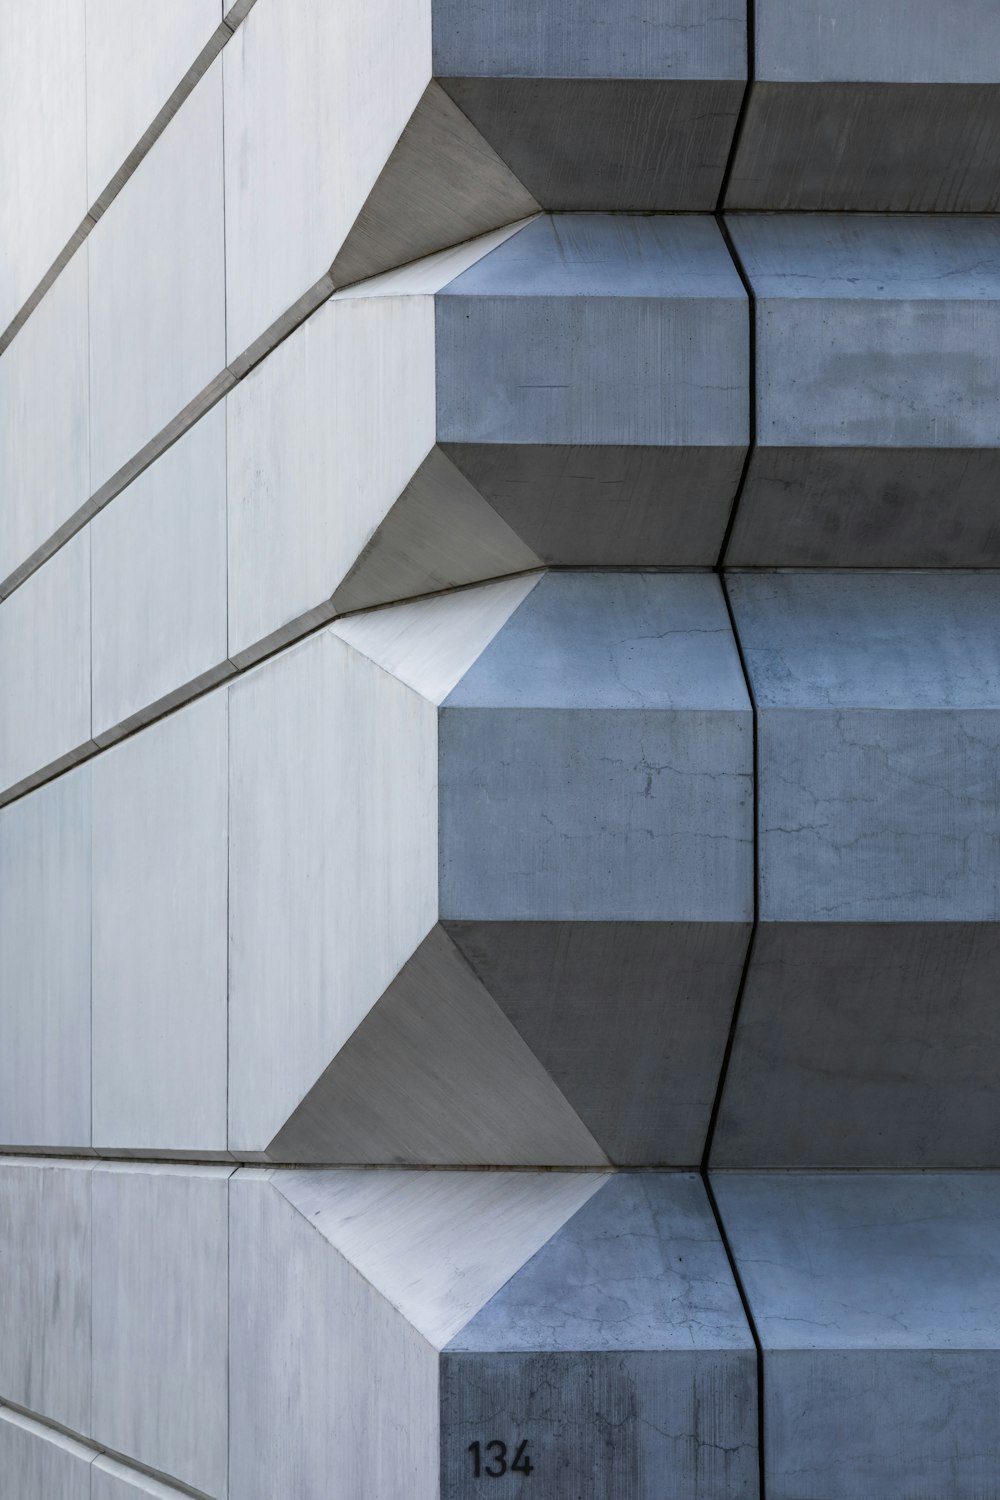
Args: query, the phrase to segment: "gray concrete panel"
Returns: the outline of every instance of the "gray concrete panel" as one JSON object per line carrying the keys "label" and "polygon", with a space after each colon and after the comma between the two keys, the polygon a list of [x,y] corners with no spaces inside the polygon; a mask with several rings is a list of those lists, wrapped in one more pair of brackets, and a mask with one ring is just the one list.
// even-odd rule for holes
{"label": "gray concrete panel", "polygon": [[243,1500],[271,1500],[280,1495],[326,1500],[335,1475],[337,1492],[357,1500],[438,1500],[438,1426],[437,1353],[423,1336],[268,1183],[266,1173],[238,1172],[231,1185],[230,1317],[231,1378],[230,1494]]}
{"label": "gray concrete panel", "polygon": [[6,1493],[19,1500],[92,1500],[90,1466],[94,1456],[93,1450],[14,1411],[0,1409],[0,1469]]}
{"label": "gray concrete panel", "polygon": [[93,1434],[102,1444],[221,1500],[228,1492],[228,1168],[147,1166],[99,1168],[94,1171]]}
{"label": "gray concrete panel", "polygon": [[226,364],[226,328],[223,174],[222,63],[216,60],[102,218],[88,240],[90,314],[91,488],[96,491],[177,418],[179,413],[219,376]]}
{"label": "gray concrete panel", "polygon": [[701,1160],[750,930],[750,922],[481,922],[448,922],[445,927],[485,988],[609,1157],[618,1164],[691,1165]]}
{"label": "gray concrete panel", "polygon": [[[89,422],[89,333],[87,291],[87,249],[78,250],[0,359],[0,491],[4,498],[4,524],[0,531],[0,589],[9,591],[12,575],[85,504],[90,491]],[[13,45],[4,45],[4,62],[16,54]],[[16,237],[4,235],[6,245]]]}
{"label": "gray concrete panel", "polygon": [[0,1343],[0,1397],[81,1434],[89,1432],[91,1409],[91,1171],[90,1164],[7,1158],[0,1161],[0,1317],[5,1333]]}
{"label": "gray concrete panel", "polygon": [[71,765],[91,748],[90,613],[90,537],[85,531],[70,541],[19,588],[0,603],[0,699],[5,707],[0,719],[0,795],[26,789],[41,779],[40,773]]}
{"label": "gray concrete panel", "polygon": [[713,1144],[712,1162],[719,1167],[995,1167],[1000,1159],[1000,1088],[997,1081],[1000,1035],[996,998],[1000,937],[995,923],[830,923],[763,923],[757,933]]}
{"label": "gray concrete panel", "polygon": [[3,234],[0,246],[0,333],[9,324],[81,224],[88,207],[86,188],[86,91],[84,6],[75,0],[4,0],[0,12],[4,41],[0,63],[0,136],[7,144],[0,167],[0,196],[7,225],[17,229]]}
{"label": "gray concrete panel", "polygon": [[110,1152],[124,1151],[217,1153],[226,1151],[228,738],[226,693],[221,689],[96,758],[93,768],[93,1110],[95,1147]]}
{"label": "gray concrete panel", "polygon": [[86,0],[87,171],[89,203],[99,199],[174,93],[220,26],[224,8],[221,0],[173,0],[169,8],[161,10],[119,4],[119,0]]}
{"label": "gray concrete panel", "polygon": [[997,1373],[1000,1183],[995,1174],[717,1174],[713,1184],[764,1353],[764,1424],[768,1494],[783,1500],[866,1500],[875,1495],[912,1495],[918,1500],[970,1500],[997,1495],[995,1388]]}
{"label": "gray concrete panel", "polygon": [[0,1046],[0,1142],[11,1147],[89,1148],[91,1139],[90,946],[91,922],[90,818],[90,768],[84,765],[0,811]]}
{"label": "gray concrete panel", "polygon": [[733,216],[729,225],[756,295],[757,449],[751,461],[726,561],[730,564],[977,565],[991,560],[997,545],[993,498],[1000,424],[994,393],[1000,372],[996,347],[1000,324],[1000,237],[992,219],[819,215],[780,217]]}
{"label": "gray concrete panel", "polygon": [[744,81],[696,81],[598,80],[464,77],[441,80],[451,97],[544,209],[556,210],[710,211],[718,197],[745,87]]}
{"label": "gray concrete panel", "polygon": [[442,1499],[456,1500],[479,1493],[470,1443],[479,1441],[481,1468],[497,1474],[497,1450],[486,1448],[491,1439],[506,1442],[508,1471],[491,1486],[498,1494],[518,1494],[524,1478],[510,1467],[522,1442],[535,1479],[556,1500],[575,1500],[582,1490],[603,1500],[626,1496],[652,1500],[670,1492],[702,1498],[757,1495],[755,1351],[711,1212],[698,1178],[660,1176],[612,1178],[507,1284],[445,1349],[442,1364]]}
{"label": "gray concrete panel", "polygon": [[745,6],[740,0],[636,0],[626,9],[609,9],[595,0],[449,0],[433,0],[433,71],[439,76],[623,79],[742,79],[746,57]]}
{"label": "gray concrete panel", "polygon": [[221,402],[141,475],[91,522],[92,579],[93,733],[102,743],[229,673],[227,643],[226,416]]}
{"label": "gray concrete panel", "polygon": [[102,1455],[95,1459],[92,1470],[90,1500],[144,1500],[182,1500],[191,1492],[177,1489],[115,1460]]}

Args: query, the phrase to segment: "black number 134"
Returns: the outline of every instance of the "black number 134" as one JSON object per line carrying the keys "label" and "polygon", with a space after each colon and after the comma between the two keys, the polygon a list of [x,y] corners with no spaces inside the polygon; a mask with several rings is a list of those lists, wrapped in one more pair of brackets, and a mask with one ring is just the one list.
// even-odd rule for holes
{"label": "black number 134", "polygon": [[484,1444],[477,1440],[470,1444],[467,1451],[472,1455],[473,1465],[473,1476],[478,1479],[484,1476],[499,1478],[510,1472],[527,1476],[531,1474],[533,1467],[527,1451],[528,1445],[527,1440],[523,1440],[518,1444],[512,1461],[508,1462],[508,1445],[500,1440],[492,1440]]}

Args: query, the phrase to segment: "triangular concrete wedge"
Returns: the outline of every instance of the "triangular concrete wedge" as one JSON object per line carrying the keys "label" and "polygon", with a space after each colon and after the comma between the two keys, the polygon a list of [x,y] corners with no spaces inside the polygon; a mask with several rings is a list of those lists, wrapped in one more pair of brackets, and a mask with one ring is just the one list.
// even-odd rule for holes
{"label": "triangular concrete wedge", "polygon": [[275,1171],[270,1183],[388,1303],[437,1350],[445,1346],[505,1284],[604,1184],[605,1173],[581,1173],[357,1171],[347,1170]]}
{"label": "triangular concrete wedge", "polygon": [[611,1160],[620,1165],[694,1166],[703,1152],[749,935],[749,924],[738,922],[476,922],[447,922],[448,931],[485,986]]}
{"label": "triangular concrete wedge", "polygon": [[330,631],[354,650],[421,695],[429,704],[440,705],[540,581],[541,573],[500,580],[476,589],[464,590],[357,615],[337,621]]}
{"label": "triangular concrete wedge", "polygon": [[539,558],[457,469],[440,448],[435,445],[331,599],[332,613],[341,614],[417,595],[539,567]]}
{"label": "triangular concrete wedge", "polygon": [[[516,1165],[605,1166],[608,1159],[512,1025],[483,988],[446,934],[436,926],[272,1141],[267,1154],[273,1161],[336,1161],[364,1164],[406,1164],[483,1165],[501,1160]],[[441,1099],[449,1099],[448,1111],[442,1112]]]}
{"label": "triangular concrete wedge", "polygon": [[540,211],[540,206],[442,88],[430,82],[329,271],[333,286],[343,287]]}

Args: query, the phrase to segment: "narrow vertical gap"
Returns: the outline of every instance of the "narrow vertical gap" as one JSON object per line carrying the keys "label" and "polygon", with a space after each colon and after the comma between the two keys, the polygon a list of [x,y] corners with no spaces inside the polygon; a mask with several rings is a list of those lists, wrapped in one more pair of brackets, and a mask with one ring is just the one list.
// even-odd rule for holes
{"label": "narrow vertical gap", "polygon": [[715,569],[720,572],[725,566],[733,530],[754,456],[757,442],[757,311],[754,291],[723,214],[718,211],[715,216],[719,229],[744,288],[748,303],[748,445],[745,459],[739,478]]}
{"label": "narrow vertical gap", "polygon": [[725,1225],[708,1172],[703,1168],[704,1185],[740,1300],[756,1352],[757,1398],[757,1443],[759,1500],[766,1500],[765,1423],[764,1396],[764,1358],[762,1345],[745,1288],[728,1236]]}
{"label": "narrow vertical gap", "polygon": [[731,148],[725,167],[715,210],[717,218],[724,213],[731,178],[743,135],[755,79],[756,51],[756,31],[755,0],[746,0],[747,22],[747,80],[738,115]]}

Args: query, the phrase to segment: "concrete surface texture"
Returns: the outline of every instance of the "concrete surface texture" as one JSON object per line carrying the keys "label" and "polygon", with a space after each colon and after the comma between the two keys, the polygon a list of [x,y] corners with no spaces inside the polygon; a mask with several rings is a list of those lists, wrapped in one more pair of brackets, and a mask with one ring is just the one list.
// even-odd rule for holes
{"label": "concrete surface texture", "polygon": [[0,1075],[0,1500],[860,1500],[1000,1500],[1000,1008],[1000,187],[1000,9],[990,0],[321,0],[0,0]]}

